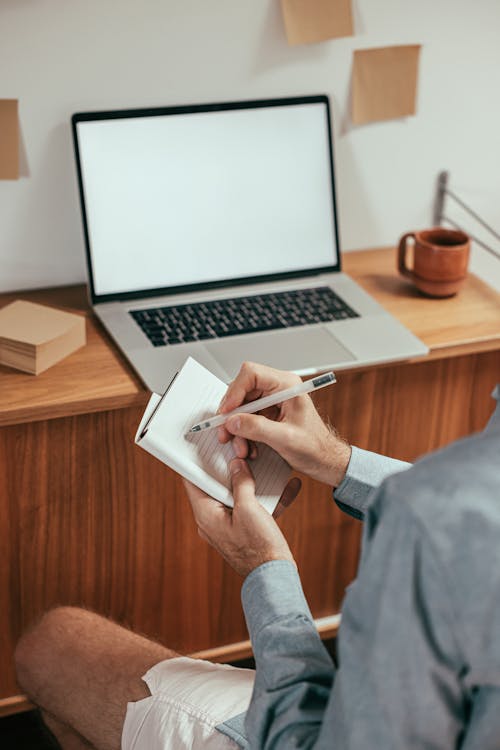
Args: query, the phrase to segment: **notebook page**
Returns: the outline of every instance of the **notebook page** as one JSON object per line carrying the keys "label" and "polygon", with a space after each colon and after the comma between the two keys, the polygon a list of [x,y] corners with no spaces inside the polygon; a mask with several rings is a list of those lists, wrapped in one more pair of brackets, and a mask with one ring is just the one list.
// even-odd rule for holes
{"label": "notebook page", "polygon": [[[222,445],[218,442],[216,429],[186,435],[191,426],[213,415],[227,389],[227,385],[190,357],[177,376],[151,420],[145,436],[135,441],[208,493],[228,505],[233,506],[228,466],[234,455],[231,444]],[[291,472],[285,461],[267,446],[259,445],[259,458],[250,463],[256,482],[256,493],[259,500],[269,512],[273,511]],[[159,398],[152,398],[146,413],[151,413]],[[146,421],[146,414],[141,423]]]}

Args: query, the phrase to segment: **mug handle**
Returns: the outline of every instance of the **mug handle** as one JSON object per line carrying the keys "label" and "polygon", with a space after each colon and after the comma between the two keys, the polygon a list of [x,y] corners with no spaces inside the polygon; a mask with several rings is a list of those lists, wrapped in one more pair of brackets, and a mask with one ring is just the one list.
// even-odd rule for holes
{"label": "mug handle", "polygon": [[398,253],[398,271],[403,275],[413,280],[415,275],[413,271],[409,269],[406,265],[406,260],[407,240],[410,236],[415,240],[415,232],[408,232],[400,238]]}

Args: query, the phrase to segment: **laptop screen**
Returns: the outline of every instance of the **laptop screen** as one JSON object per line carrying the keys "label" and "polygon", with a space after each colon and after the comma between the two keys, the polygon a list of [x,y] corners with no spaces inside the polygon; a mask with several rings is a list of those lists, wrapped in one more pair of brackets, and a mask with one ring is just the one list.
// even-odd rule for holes
{"label": "laptop screen", "polygon": [[92,296],[94,301],[182,291],[300,275],[339,268],[339,263],[328,99],[323,96],[277,100],[143,110],[77,114],[72,117]]}

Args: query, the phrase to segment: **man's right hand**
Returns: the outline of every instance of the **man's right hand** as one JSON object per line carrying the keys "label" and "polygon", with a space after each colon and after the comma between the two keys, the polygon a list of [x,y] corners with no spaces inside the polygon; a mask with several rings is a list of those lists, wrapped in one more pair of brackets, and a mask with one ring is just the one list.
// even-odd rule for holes
{"label": "man's right hand", "polygon": [[[275,450],[289,463],[292,468],[320,481],[336,487],[340,484],[345,475],[351,452],[350,446],[324,423],[308,395],[301,395],[256,414],[239,414],[232,417],[219,429],[219,439],[223,444],[232,440],[235,452],[241,458],[253,457],[251,443],[265,443]],[[230,384],[218,412],[223,414],[237,409],[243,404],[301,383],[300,377],[292,373],[245,361],[234,381]]]}

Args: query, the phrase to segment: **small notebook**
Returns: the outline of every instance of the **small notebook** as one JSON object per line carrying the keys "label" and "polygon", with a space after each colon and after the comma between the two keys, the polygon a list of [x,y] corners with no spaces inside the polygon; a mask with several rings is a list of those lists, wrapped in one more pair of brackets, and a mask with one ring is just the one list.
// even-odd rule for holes
{"label": "small notebook", "polygon": [[[228,465],[234,454],[230,443],[223,445],[218,442],[217,428],[187,435],[191,426],[215,414],[228,386],[190,356],[162,396],[153,393],[136,434],[134,442],[207,493],[228,506],[233,507]],[[290,467],[277,453],[267,446],[259,444],[257,458],[249,462],[256,484],[256,494],[259,501],[269,513],[273,512],[290,476]]]}

